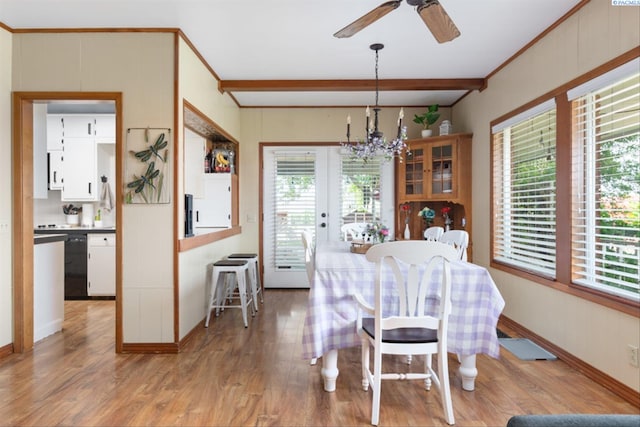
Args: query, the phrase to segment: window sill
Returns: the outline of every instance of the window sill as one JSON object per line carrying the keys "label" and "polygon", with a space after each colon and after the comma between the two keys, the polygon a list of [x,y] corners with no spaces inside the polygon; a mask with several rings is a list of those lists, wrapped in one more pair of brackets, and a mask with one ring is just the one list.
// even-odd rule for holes
{"label": "window sill", "polygon": [[241,226],[233,226],[230,228],[225,229],[204,234],[201,234],[190,237],[179,239],[178,244],[178,251],[183,252],[209,244],[241,233]]}
{"label": "window sill", "polygon": [[491,261],[490,266],[496,269],[554,289],[568,294],[606,307],[635,317],[640,319],[640,304],[636,302],[628,300],[591,289],[576,285],[559,282],[555,280],[549,279],[520,270],[495,261]]}

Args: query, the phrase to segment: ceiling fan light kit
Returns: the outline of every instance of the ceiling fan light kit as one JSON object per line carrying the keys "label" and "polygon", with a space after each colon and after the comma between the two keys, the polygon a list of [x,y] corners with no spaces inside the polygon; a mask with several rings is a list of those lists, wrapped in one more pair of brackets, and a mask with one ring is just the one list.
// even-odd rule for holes
{"label": "ceiling fan light kit", "polygon": [[[460,32],[438,0],[405,0],[410,5],[416,7],[416,10],[438,43],[444,43],[452,40],[461,35]],[[335,33],[334,36],[338,38],[346,38],[352,36],[400,6],[402,0],[389,1],[382,4]]]}
{"label": "ceiling fan light kit", "polygon": [[388,142],[379,128],[379,119],[378,117],[380,109],[378,102],[379,95],[378,78],[378,67],[379,51],[385,46],[380,43],[375,43],[369,46],[375,53],[375,73],[376,85],[374,113],[373,120],[371,117],[371,111],[368,105],[365,111],[365,126],[366,138],[362,141],[351,142],[350,137],[351,116],[347,115],[347,142],[341,143],[342,147],[350,153],[351,157],[360,159],[366,162],[368,160],[375,157],[383,156],[387,161],[397,157],[402,161],[402,153],[406,147],[405,140],[407,139],[406,128],[403,124],[404,112],[401,107],[397,122],[397,136]]}

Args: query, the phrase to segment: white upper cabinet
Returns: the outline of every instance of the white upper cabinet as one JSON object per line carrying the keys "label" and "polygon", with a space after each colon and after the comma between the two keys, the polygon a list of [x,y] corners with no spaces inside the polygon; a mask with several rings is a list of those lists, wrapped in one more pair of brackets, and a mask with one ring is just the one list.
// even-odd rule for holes
{"label": "white upper cabinet", "polygon": [[63,148],[64,129],[63,128],[63,116],[55,114],[55,115],[49,113],[46,117],[47,151],[56,150],[62,150]]}
{"label": "white upper cabinet", "polygon": [[98,144],[115,144],[116,131],[115,114],[106,114],[104,115],[95,115],[95,142]]}
{"label": "white upper cabinet", "polygon": [[94,115],[66,115],[63,117],[64,135],[65,138],[79,138],[83,137],[92,138],[95,136],[95,120]]}
{"label": "white upper cabinet", "polygon": [[115,153],[112,145],[104,144],[115,144],[115,114],[47,114],[47,147],[49,162],[48,173],[50,190],[62,190],[61,201],[99,201],[99,173],[114,180],[114,169],[110,165],[115,165]]}
{"label": "white upper cabinet", "polygon": [[97,184],[96,159],[96,147],[93,138],[71,138],[65,137],[65,145],[63,165],[64,171],[64,183],[61,196],[61,200],[68,201],[94,201],[99,199],[99,190]]}

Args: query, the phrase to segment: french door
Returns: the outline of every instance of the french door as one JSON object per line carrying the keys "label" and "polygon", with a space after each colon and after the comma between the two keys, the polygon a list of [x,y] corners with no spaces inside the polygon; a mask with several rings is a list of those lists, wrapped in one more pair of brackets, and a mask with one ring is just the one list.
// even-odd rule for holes
{"label": "french door", "polygon": [[309,288],[304,261],[304,251],[301,238],[302,231],[307,230],[313,234],[315,243],[342,239],[341,227],[344,223],[362,221],[383,221],[388,227],[393,227],[393,164],[376,161],[365,163],[342,156],[339,146],[263,146],[263,228],[263,245],[264,285],[268,288]]}

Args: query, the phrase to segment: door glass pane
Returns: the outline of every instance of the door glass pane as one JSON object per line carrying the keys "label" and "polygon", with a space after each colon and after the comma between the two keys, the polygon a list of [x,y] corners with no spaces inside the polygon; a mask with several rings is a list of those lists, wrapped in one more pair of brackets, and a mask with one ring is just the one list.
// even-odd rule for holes
{"label": "door glass pane", "polygon": [[438,194],[447,193],[452,191],[452,178],[453,180],[452,167],[453,162],[452,155],[452,145],[444,145],[440,146],[432,147],[432,194]]}
{"label": "door glass pane", "polygon": [[422,185],[423,179],[423,162],[424,154],[423,149],[416,149],[407,153],[405,160],[405,195],[421,194],[423,191]]}
{"label": "door glass pane", "polygon": [[[352,159],[348,157],[342,157],[341,190],[341,226],[348,223],[360,223],[379,222],[381,214],[380,203],[381,165],[381,160],[377,158],[371,159],[366,162],[356,159]],[[339,239],[345,236],[341,233]]]}
{"label": "door glass pane", "polygon": [[315,157],[307,152],[299,154],[280,154],[276,156],[275,161],[274,190],[274,238],[271,242],[276,269],[284,269],[305,270],[304,251],[301,242],[301,234],[303,230],[314,230],[315,226],[316,189],[315,172]]}

